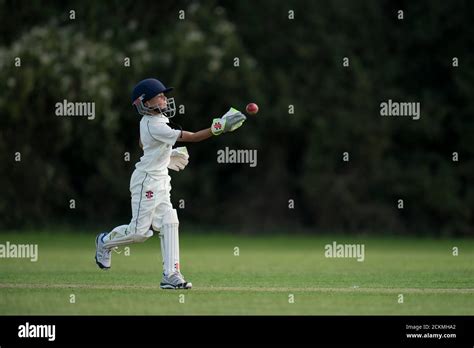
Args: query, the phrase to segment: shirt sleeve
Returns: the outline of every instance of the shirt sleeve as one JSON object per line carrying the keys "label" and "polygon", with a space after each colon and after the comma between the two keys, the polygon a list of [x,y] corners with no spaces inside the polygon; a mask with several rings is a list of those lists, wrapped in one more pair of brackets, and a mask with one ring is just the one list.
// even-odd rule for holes
{"label": "shirt sleeve", "polygon": [[173,146],[176,142],[181,133],[180,130],[173,129],[165,123],[151,124],[149,121],[147,124],[147,129],[153,139],[160,141]]}

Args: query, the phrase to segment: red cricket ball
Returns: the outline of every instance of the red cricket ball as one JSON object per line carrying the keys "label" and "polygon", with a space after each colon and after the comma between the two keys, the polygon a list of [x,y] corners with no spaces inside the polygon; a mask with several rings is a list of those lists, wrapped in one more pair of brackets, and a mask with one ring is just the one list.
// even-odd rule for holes
{"label": "red cricket ball", "polygon": [[257,104],[253,103],[249,103],[246,107],[246,112],[250,115],[254,115],[258,113],[259,109]]}

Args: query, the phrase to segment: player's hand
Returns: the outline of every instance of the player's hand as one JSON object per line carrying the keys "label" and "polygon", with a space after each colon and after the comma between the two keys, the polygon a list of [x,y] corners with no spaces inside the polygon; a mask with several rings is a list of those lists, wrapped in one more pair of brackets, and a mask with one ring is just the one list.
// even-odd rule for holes
{"label": "player's hand", "polygon": [[172,149],[172,150],[170,158],[170,163],[168,166],[168,168],[175,171],[179,171],[184,169],[187,165],[189,162],[189,155],[186,147],[179,147]]}
{"label": "player's hand", "polygon": [[214,135],[218,135],[223,133],[232,132],[242,126],[246,119],[246,116],[239,111],[231,107],[230,109],[223,117],[214,119],[211,128],[211,130]]}

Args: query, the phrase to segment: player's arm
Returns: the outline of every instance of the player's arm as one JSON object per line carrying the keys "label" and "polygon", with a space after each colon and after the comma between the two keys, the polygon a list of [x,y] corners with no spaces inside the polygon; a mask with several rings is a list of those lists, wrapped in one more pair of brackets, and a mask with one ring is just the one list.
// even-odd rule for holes
{"label": "player's arm", "polygon": [[197,132],[182,131],[180,136],[178,137],[177,141],[184,142],[199,142],[209,138],[213,136],[213,134],[210,127],[206,129],[204,129]]}
{"label": "player's arm", "polygon": [[219,135],[223,133],[231,132],[235,130],[241,126],[246,119],[245,115],[236,110],[232,108],[230,109],[235,111],[232,114],[224,115],[224,117],[214,119],[210,128],[204,129],[194,133],[187,131],[181,131],[180,135],[177,139],[177,141],[184,142],[199,142],[209,138],[215,135]]}

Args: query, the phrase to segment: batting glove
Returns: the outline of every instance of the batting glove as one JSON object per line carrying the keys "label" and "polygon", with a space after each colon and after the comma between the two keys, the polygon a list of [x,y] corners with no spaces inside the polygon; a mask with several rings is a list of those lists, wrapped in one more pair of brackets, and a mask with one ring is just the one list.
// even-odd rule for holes
{"label": "batting glove", "polygon": [[179,171],[184,169],[187,165],[189,162],[189,155],[186,147],[179,147],[172,149],[172,150],[170,158],[170,162],[168,166],[168,168],[175,171]]}

